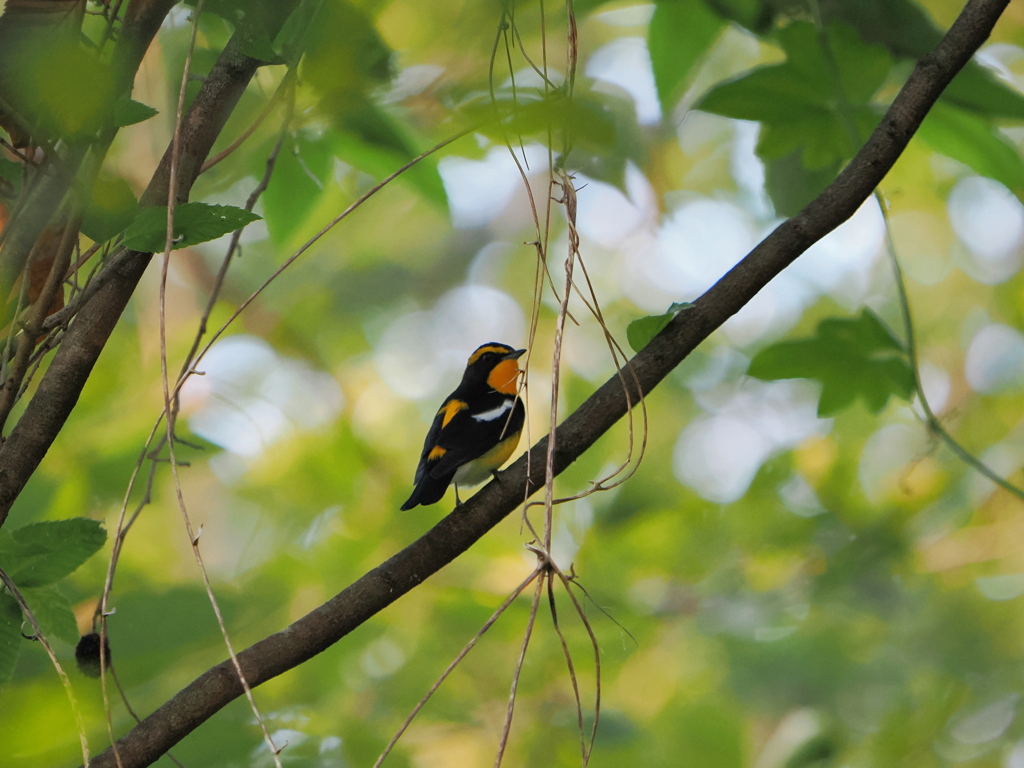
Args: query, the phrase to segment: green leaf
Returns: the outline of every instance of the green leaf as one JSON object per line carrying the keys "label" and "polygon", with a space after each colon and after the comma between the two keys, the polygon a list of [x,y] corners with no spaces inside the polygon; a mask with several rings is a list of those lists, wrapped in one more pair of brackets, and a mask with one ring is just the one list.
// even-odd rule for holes
{"label": "green leaf", "polygon": [[764,34],[773,26],[776,16],[776,11],[772,3],[764,0],[707,0],[709,6],[724,19],[735,22],[759,36]]}
{"label": "green leaf", "polygon": [[703,0],[663,0],[657,3],[649,24],[648,43],[656,86],[663,115],[670,115],[677,101],[692,78],[691,74],[695,66],[703,57],[725,27],[724,20],[709,9]]}
{"label": "green leaf", "polygon": [[[350,109],[338,117],[340,132],[334,137],[331,159],[337,156],[375,178],[382,178],[421,153],[404,125],[368,98],[354,99]],[[410,183],[428,199],[436,203],[446,204],[447,200],[437,166],[437,159],[433,156],[424,159],[401,175],[403,183]]]}
{"label": "green leaf", "polygon": [[[173,250],[212,240],[239,229],[261,217],[249,211],[232,206],[212,205],[192,202],[179,205],[175,207]],[[143,210],[125,231],[124,243],[128,248],[142,252],[154,253],[163,251],[165,247],[167,207],[160,206]]]}
{"label": "green leaf", "polygon": [[[261,199],[269,233],[275,244],[284,248],[296,232],[301,232],[304,225],[313,210],[321,192],[328,183],[335,156],[332,139],[334,134],[315,135],[299,132],[292,136],[278,156],[270,183]],[[266,151],[271,151],[268,144]]]}
{"label": "green leaf", "polygon": [[30,45],[35,49],[24,65],[23,75],[13,79],[11,86],[17,103],[24,103],[25,111],[34,117],[38,128],[54,139],[80,139],[96,131],[111,114],[115,87],[112,68],[96,52],[66,38],[62,41],[48,38],[44,28]]}
{"label": "green leaf", "polygon": [[819,0],[822,17],[825,22],[841,21],[856,29],[862,39],[869,43],[883,45],[893,56],[903,58],[918,58],[931,51],[942,37],[942,33],[920,6],[908,0]]}
{"label": "green leaf", "polygon": [[645,163],[644,148],[635,119],[635,109],[629,100],[615,94],[600,92],[589,87],[590,83],[580,77],[572,99],[567,99],[564,90],[555,90],[540,98],[531,98],[528,92],[499,92],[493,100],[488,94],[469,101],[460,107],[464,122],[498,143],[527,143],[533,139],[546,143],[552,132],[558,136],[572,135],[572,149],[568,159],[560,156],[559,163],[599,180],[623,187],[627,160],[632,160],[642,167]]}
{"label": "green leaf", "polygon": [[941,100],[987,117],[1020,120],[1024,119],[1024,95],[1002,82],[993,71],[972,60],[960,71],[943,92]]}
{"label": "green leaf", "polygon": [[391,60],[392,51],[378,31],[374,22],[364,9],[346,0],[334,0],[317,4],[314,18],[305,34],[305,54],[302,65],[302,81],[318,92],[318,104],[327,114],[341,115],[348,109],[353,99],[388,81],[393,73]]}
{"label": "green leaf", "polygon": [[259,30],[252,30],[238,36],[238,47],[239,51],[250,57],[264,62],[273,63],[279,62],[280,58],[269,35]]}
{"label": "green leaf", "polygon": [[[266,0],[205,0],[202,10],[204,14],[215,15],[226,21],[236,29],[234,40],[239,52],[265,62],[275,62],[279,59],[269,32],[271,25],[276,28],[272,20],[278,11],[272,7],[274,3]],[[197,0],[185,0],[185,5],[197,7]]]}
{"label": "green leaf", "polygon": [[123,127],[143,122],[158,114],[158,110],[140,102],[127,98],[122,98],[113,103],[113,124],[117,127]]}
{"label": "green leaf", "polygon": [[1024,199],[1024,163],[1015,147],[999,133],[992,123],[980,116],[939,101],[931,110],[919,129],[918,135],[936,151],[961,162],[980,174],[996,180],[1005,185],[1020,199]]}
{"label": "green leaf", "polygon": [[[868,44],[849,26],[834,23],[827,28],[829,55],[823,50],[822,40],[812,24],[797,21],[780,30],[778,38],[787,60],[781,64],[761,67],[712,89],[697,105],[699,109],[732,118],[759,121],[762,125],[756,153],[767,164],[789,158],[774,169],[775,181],[768,187],[778,212],[797,210],[834,177],[834,171],[847,161],[876,125],[881,111],[871,100],[884,83],[892,66],[892,58],[883,46]],[[806,172],[799,173],[792,161],[798,160]]]}
{"label": "green leaf", "polygon": [[681,303],[673,303],[667,313],[660,315],[648,316],[632,321],[627,328],[627,340],[633,350],[639,353],[659,333],[665,328],[678,313],[692,306],[688,301]]}
{"label": "green leaf", "polygon": [[22,645],[24,641],[21,632],[23,616],[20,606],[14,598],[5,591],[0,591],[0,685],[10,680],[13,674]]}
{"label": "green leaf", "polygon": [[71,645],[76,645],[80,637],[76,619],[71,604],[55,583],[44,587],[22,589],[22,594],[38,623],[43,634],[49,639],[57,638]]}
{"label": "green leaf", "polygon": [[840,169],[838,162],[819,169],[812,169],[805,166],[801,159],[801,152],[795,149],[789,155],[765,161],[765,184],[777,214],[786,217],[791,217],[796,214],[822,191],[835,177]]}
{"label": "green leaf", "polygon": [[23,168],[19,163],[0,157],[0,180],[4,181],[16,189],[21,187]]}
{"label": "green leaf", "polygon": [[779,32],[779,43],[786,55],[785,63],[756,68],[747,74],[713,88],[697,105],[700,109],[729,117],[782,124],[801,119],[803,111],[810,109],[823,113],[835,113],[838,101],[837,86],[841,87],[849,106],[866,105],[885,81],[893,62],[883,47],[866,44],[846,25],[832,25],[827,32],[837,74],[832,75],[833,66],[823,50],[817,33],[812,24],[801,22],[789,25]]}
{"label": "green leaf", "polygon": [[49,521],[31,524],[10,532],[0,531],[0,561],[11,578],[21,588],[39,587],[53,583],[73,572],[103,545],[106,539],[106,532],[98,522],[83,518],[75,518],[67,520]]}
{"label": "green leaf", "polygon": [[764,380],[807,378],[821,382],[822,390],[818,410],[819,416],[828,417],[847,407],[860,397],[874,414],[880,411],[892,396],[909,401],[915,389],[914,373],[903,346],[870,310],[864,309],[857,318],[829,318],[821,321],[813,338],[781,342],[765,348],[754,357],[748,369],[748,375]]}
{"label": "green leaf", "polygon": [[114,237],[131,224],[138,210],[138,204],[132,189],[125,180],[119,177],[100,175],[95,181],[88,207],[83,213],[82,232],[95,242],[104,242]]}

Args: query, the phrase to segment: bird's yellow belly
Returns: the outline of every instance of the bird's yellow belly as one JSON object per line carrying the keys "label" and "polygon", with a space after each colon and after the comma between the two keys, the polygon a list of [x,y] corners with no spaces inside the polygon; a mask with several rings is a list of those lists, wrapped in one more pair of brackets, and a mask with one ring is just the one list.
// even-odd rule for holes
{"label": "bird's yellow belly", "polygon": [[491,473],[503,465],[512,455],[519,441],[520,433],[517,432],[502,441],[489,451],[476,459],[461,466],[455,473],[454,482],[460,486],[473,486],[478,485],[490,479]]}

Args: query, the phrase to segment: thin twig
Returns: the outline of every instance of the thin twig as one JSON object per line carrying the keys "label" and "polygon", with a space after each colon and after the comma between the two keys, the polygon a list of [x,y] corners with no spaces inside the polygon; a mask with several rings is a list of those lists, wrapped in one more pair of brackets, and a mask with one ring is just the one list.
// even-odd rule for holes
{"label": "thin twig", "polygon": [[[203,359],[213,345],[255,299],[306,251],[327,234],[338,224],[393,180],[426,158],[452,143],[473,132],[476,127],[471,127],[459,132],[440,142],[411,160],[371,188],[328,223],[286,260],[247,298],[239,306],[215,333],[196,357],[196,363]],[[179,390],[184,381],[193,373],[194,367],[176,384],[175,391]]]}
{"label": "thin twig", "polygon": [[887,253],[893,273],[903,326],[905,348],[913,374],[915,391],[920,405],[926,428],[941,439],[960,460],[1004,490],[1021,500],[1024,500],[1024,490],[1001,476],[957,441],[945,427],[930,406],[921,380],[916,335],[904,276],[897,255],[885,199],[881,192],[876,189],[875,195],[885,226]]}
{"label": "thin twig", "polygon": [[[63,277],[76,241],[81,221],[80,215],[73,211],[67,218],[57,250],[53,255],[50,271],[22,329],[13,368],[3,381],[3,386],[0,390],[0,431],[1,433],[22,389],[21,385],[31,361],[31,355],[44,320],[55,296],[62,285]],[[30,281],[29,266],[22,278],[23,295],[27,292]],[[41,259],[41,255],[37,250],[36,257]],[[11,326],[17,325],[16,317]],[[36,249],[42,247],[37,242]]]}
{"label": "thin twig", "polygon": [[63,685],[71,707],[78,731],[84,766],[88,768],[90,763],[90,753],[85,726],[78,703],[68,676],[43,632],[34,614],[16,585],[6,572],[0,567],[0,579],[18,603],[25,616],[33,628],[34,637],[43,647],[55,669]]}
{"label": "thin twig", "polygon": [[[141,719],[129,702],[127,694],[122,685],[116,672],[115,666],[112,660],[108,660],[109,673],[114,681],[126,710],[129,714],[137,723],[141,723]],[[164,755],[175,764],[179,768],[184,768],[183,764],[169,751]]]}
{"label": "thin twig", "polygon": [[203,163],[200,169],[200,174],[204,173],[233,153],[240,146],[253,134],[276,107],[279,100],[285,92],[292,91],[295,80],[295,68],[289,68],[263,110],[249,127],[234,141],[226,148]]}
{"label": "thin twig", "polygon": [[473,648],[482,637],[523,591],[533,581],[542,573],[539,569],[535,569],[505,600],[484,624],[476,634],[463,648],[417,704],[374,764],[372,768],[379,768],[395,747],[414,719],[432,696]]}
{"label": "thin twig", "polygon": [[175,493],[183,521],[204,586],[228,652],[253,714],[258,724],[276,767],[281,768],[279,752],[273,741],[236,654],[198,546],[198,538],[193,529],[181,485],[175,449],[176,412],[172,405],[168,368],[166,336],[166,290],[174,233],[174,216],[178,193],[177,184],[185,96],[198,29],[198,24],[204,0],[197,0],[189,45],[185,60],[176,114],[175,131],[172,139],[167,204],[167,224],[159,290],[159,330],[161,377],[164,399],[165,422],[169,457]]}
{"label": "thin twig", "polygon": [[576,708],[582,760],[585,768],[588,760],[588,752],[586,740],[584,733],[584,716],[579,685],[567,640],[559,624],[553,585],[552,571],[558,568],[552,568],[547,573],[547,588],[549,608],[554,628],[562,649],[573,691]]}
{"label": "thin twig", "polygon": [[510,733],[518,686],[526,654],[535,624],[540,599],[543,589],[543,578],[537,583],[519,656],[513,676],[503,728],[495,761],[494,768],[500,768]]}
{"label": "thin twig", "polygon": [[[601,705],[602,679],[599,643],[589,620],[586,614],[571,588],[574,581],[560,570],[556,568],[555,570],[572,602],[582,623],[588,634],[594,654],[595,682],[594,720],[592,726],[588,745],[584,748],[583,761],[584,768],[586,768],[593,751],[600,715]],[[623,627],[615,619],[609,616],[618,626]],[[601,609],[605,615],[609,615],[605,610]],[[628,630],[624,630],[632,638]]]}

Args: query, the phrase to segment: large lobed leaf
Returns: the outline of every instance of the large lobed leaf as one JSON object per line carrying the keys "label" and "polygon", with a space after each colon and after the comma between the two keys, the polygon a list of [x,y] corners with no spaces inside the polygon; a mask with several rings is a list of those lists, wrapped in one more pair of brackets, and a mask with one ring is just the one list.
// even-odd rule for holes
{"label": "large lobed leaf", "polygon": [[[778,213],[790,216],[820,192],[878,122],[878,111],[872,99],[885,82],[892,67],[892,58],[883,46],[865,42],[854,29],[843,24],[831,24],[824,34],[829,45],[826,52],[818,31],[809,22],[795,22],[778,31],[778,41],[787,57],[784,63],[760,67],[740,77],[712,88],[697,105],[699,109],[732,118],[759,121],[762,126],[757,151],[772,178],[769,188]],[[783,162],[794,154],[800,163]]]}
{"label": "large lobed leaf", "polygon": [[815,379],[823,385],[817,414],[823,417],[830,416],[847,407],[860,398],[873,413],[880,412],[892,396],[908,401],[915,390],[915,377],[910,361],[902,345],[870,310],[864,309],[857,318],[827,318],[818,325],[816,335],[811,338],[779,342],[764,349],[752,359],[747,375],[764,380],[799,378]]}
{"label": "large lobed leaf", "polygon": [[[889,77],[894,59],[910,56],[914,51],[929,49],[937,33],[915,5],[902,1],[883,7],[875,0],[863,4],[840,2],[824,3],[822,17],[831,21],[822,34],[809,22],[793,21],[775,34],[786,57],[784,63],[760,67],[711,89],[697,105],[699,109],[732,118],[759,121],[762,127],[757,150],[767,169],[769,191],[778,214],[792,216],[823,189],[864,142],[877,123],[878,109],[872,99]],[[997,79],[993,72],[972,61],[954,80],[920,129],[920,135],[932,148],[1005,185],[1024,198],[1024,166],[1014,146],[1001,134],[994,120],[1024,118],[1024,96]],[[887,28],[906,30],[909,37],[897,42]],[[882,22],[891,17],[891,25]]]}

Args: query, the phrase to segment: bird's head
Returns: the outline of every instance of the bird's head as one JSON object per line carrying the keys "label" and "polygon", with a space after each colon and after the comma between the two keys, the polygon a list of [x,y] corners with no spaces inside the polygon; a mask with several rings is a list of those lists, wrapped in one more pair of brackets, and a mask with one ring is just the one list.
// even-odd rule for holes
{"label": "bird's head", "polygon": [[484,383],[493,390],[504,394],[515,395],[518,390],[518,378],[520,371],[517,361],[527,350],[517,349],[504,344],[492,342],[481,346],[470,356],[463,379],[463,384],[476,383]]}

